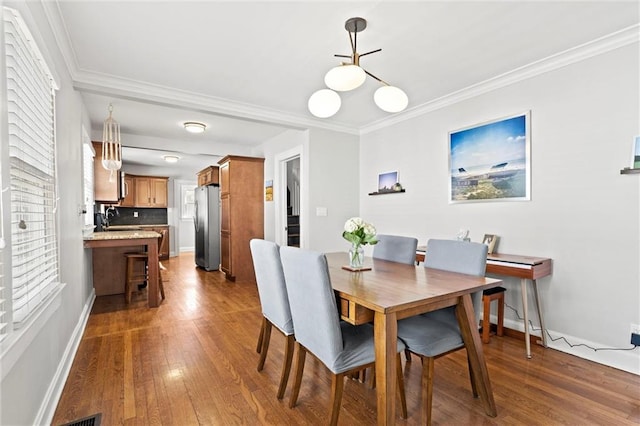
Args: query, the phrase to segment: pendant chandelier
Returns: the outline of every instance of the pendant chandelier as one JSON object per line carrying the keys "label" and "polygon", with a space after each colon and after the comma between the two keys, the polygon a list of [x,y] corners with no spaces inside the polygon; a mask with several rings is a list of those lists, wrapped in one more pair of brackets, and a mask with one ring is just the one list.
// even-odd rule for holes
{"label": "pendant chandelier", "polygon": [[113,106],[110,103],[109,108],[109,117],[104,121],[102,147],[102,167],[110,171],[109,181],[111,182],[115,181],[114,172],[120,169],[122,165],[120,134],[120,126],[112,117]]}
{"label": "pendant chandelier", "polygon": [[338,91],[349,91],[357,88],[363,84],[367,75],[381,83],[382,87],[378,88],[374,94],[374,101],[379,108],[387,112],[393,113],[403,111],[408,106],[408,98],[405,92],[398,88],[391,85],[364,69],[360,65],[360,57],[379,52],[383,49],[378,49],[361,54],[357,53],[357,33],[362,31],[366,28],[367,22],[364,18],[357,17],[348,19],[345,23],[345,28],[348,32],[352,51],[351,55],[344,55],[336,54],[335,57],[349,58],[350,62],[343,62],[338,66],[330,70],[325,76],[324,82],[329,88],[316,91],[310,98],[308,102],[308,108],[313,115],[320,118],[327,118],[332,116],[340,109],[341,101]]}

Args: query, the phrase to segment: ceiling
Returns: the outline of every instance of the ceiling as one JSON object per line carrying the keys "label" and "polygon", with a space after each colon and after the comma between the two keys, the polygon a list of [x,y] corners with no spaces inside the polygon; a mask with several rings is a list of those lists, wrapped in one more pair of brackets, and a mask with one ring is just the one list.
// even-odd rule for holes
{"label": "ceiling", "polygon": [[[611,34],[639,24],[638,1],[563,1],[467,1],[359,1],[353,2],[321,1],[282,2],[266,1],[57,1],[44,3],[46,13],[72,75],[76,89],[81,92],[91,120],[92,137],[99,140],[110,102],[114,106],[113,116],[121,124],[124,162],[188,168],[191,177],[197,168],[227,154],[249,155],[252,148],[287,130],[321,127],[355,133],[410,116],[426,106],[545,61]],[[370,72],[407,92],[410,107],[400,114],[387,114],[373,104],[373,93],[380,84],[369,77],[361,88],[342,94],[342,109],[330,119],[316,119],[307,110],[308,97],[323,86],[324,74],[341,60],[332,55],[351,53],[344,21],[357,15],[369,21],[366,30],[358,34],[358,53],[382,48],[381,52],[361,58],[361,65]],[[187,134],[180,126],[185,121],[201,121],[209,126],[204,134]],[[167,152],[178,152],[182,159],[177,165],[164,165],[159,158]],[[171,168],[163,174],[172,176]]]}

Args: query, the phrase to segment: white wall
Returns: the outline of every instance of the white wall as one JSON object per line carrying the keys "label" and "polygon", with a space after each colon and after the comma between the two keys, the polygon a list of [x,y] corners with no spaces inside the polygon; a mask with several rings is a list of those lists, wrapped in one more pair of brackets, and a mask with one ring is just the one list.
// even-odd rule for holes
{"label": "white wall", "polygon": [[88,120],[79,94],[75,92],[43,12],[42,5],[33,3],[5,1],[5,5],[20,11],[52,71],[56,76],[60,88],[56,97],[56,135],[59,202],[57,211],[60,247],[60,279],[66,284],[60,296],[60,306],[35,334],[32,327],[22,330],[28,336],[9,348],[3,346],[2,363],[20,353],[11,368],[2,371],[0,425],[44,424],[50,420],[74,353],[76,344],[80,338],[93,297],[93,288],[86,278],[91,273],[86,260],[91,258],[82,247],[82,235],[83,217],[77,213],[77,207],[83,203],[82,178],[82,122],[88,127]]}
{"label": "white wall", "polygon": [[[348,218],[359,215],[359,200],[358,191],[361,191],[358,161],[360,149],[358,136],[328,130],[310,129],[309,134],[309,152],[301,168],[308,171],[309,181],[307,194],[301,194],[302,202],[306,204],[306,210],[309,214],[308,221],[303,221],[301,227],[308,237],[307,247],[315,250],[327,252],[348,250],[350,244],[341,237],[345,222]],[[320,216],[316,214],[318,208],[327,208],[327,216]]]}
{"label": "white wall", "polygon": [[[359,168],[358,164],[359,148],[359,136],[327,130],[311,129],[303,132],[291,130],[273,138],[261,146],[254,155],[265,156],[265,180],[274,180],[276,166],[274,159],[279,153],[287,152],[296,147],[302,146],[301,171],[301,228],[303,236],[303,246],[312,250],[327,251],[347,250],[348,244],[341,238],[344,222],[350,217],[359,214]],[[275,241],[275,202],[265,202],[265,239]],[[327,209],[327,216],[317,216],[316,212],[318,207]]]}
{"label": "white wall", "polygon": [[[251,154],[254,156],[265,158],[264,167],[264,181],[272,180],[276,185],[275,178],[275,167],[278,167],[275,163],[275,158],[278,154],[289,151],[294,148],[299,147],[303,147],[307,144],[308,138],[307,131],[289,130],[274,137],[264,143]],[[265,226],[264,233],[264,239],[271,241],[275,241],[276,221],[275,215],[276,209],[276,201],[265,201],[264,206],[264,222]],[[282,195],[278,193],[274,193],[274,200]],[[279,190],[279,188],[274,188],[274,190]]]}
{"label": "white wall", "polygon": [[[572,344],[583,343],[596,347],[630,348],[630,323],[640,324],[640,274],[638,268],[640,256],[640,176],[619,174],[620,169],[630,165],[632,140],[640,131],[638,44],[634,44],[529,79],[362,136],[360,153],[361,181],[360,199],[362,216],[376,225],[379,232],[415,236],[424,245],[429,238],[453,238],[460,227],[470,229],[472,241],[480,241],[485,233],[500,235],[498,252],[549,257],[554,261],[553,276],[539,280],[545,325],[553,337],[565,336]],[[531,109],[532,173],[532,199],[527,202],[491,202],[467,204],[448,204],[448,132],[478,123],[526,111]],[[561,340],[551,343],[552,347],[640,374],[640,351],[594,351],[583,347],[571,348]],[[378,173],[396,169],[407,193],[372,197],[364,195],[373,190]],[[506,278],[507,303],[523,314],[518,281]],[[507,326],[522,329],[522,324],[510,309],[505,309]],[[539,325],[534,312],[534,325]]]}

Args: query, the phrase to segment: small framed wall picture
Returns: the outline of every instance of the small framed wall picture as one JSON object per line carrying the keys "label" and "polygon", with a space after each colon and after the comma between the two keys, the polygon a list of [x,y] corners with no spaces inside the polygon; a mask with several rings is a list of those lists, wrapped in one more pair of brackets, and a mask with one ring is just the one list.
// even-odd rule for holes
{"label": "small framed wall picture", "polygon": [[265,201],[273,201],[273,180],[267,180],[265,183]]}
{"label": "small framed wall picture", "polygon": [[398,183],[398,171],[389,171],[391,172],[386,172],[378,174],[378,193],[394,192],[394,185]]}
{"label": "small framed wall picture", "polygon": [[482,243],[488,246],[488,254],[493,254],[493,251],[495,247],[498,237],[498,236],[490,234],[485,234],[483,238]]}

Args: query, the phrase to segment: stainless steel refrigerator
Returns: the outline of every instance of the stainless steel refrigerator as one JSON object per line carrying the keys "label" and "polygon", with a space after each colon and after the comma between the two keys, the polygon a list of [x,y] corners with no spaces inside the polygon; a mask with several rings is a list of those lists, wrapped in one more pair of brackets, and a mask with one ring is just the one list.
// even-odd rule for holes
{"label": "stainless steel refrigerator", "polygon": [[208,271],[219,269],[220,261],[220,225],[219,186],[207,185],[209,186],[200,186],[195,189],[195,215],[194,219],[195,231],[195,260],[197,265]]}

